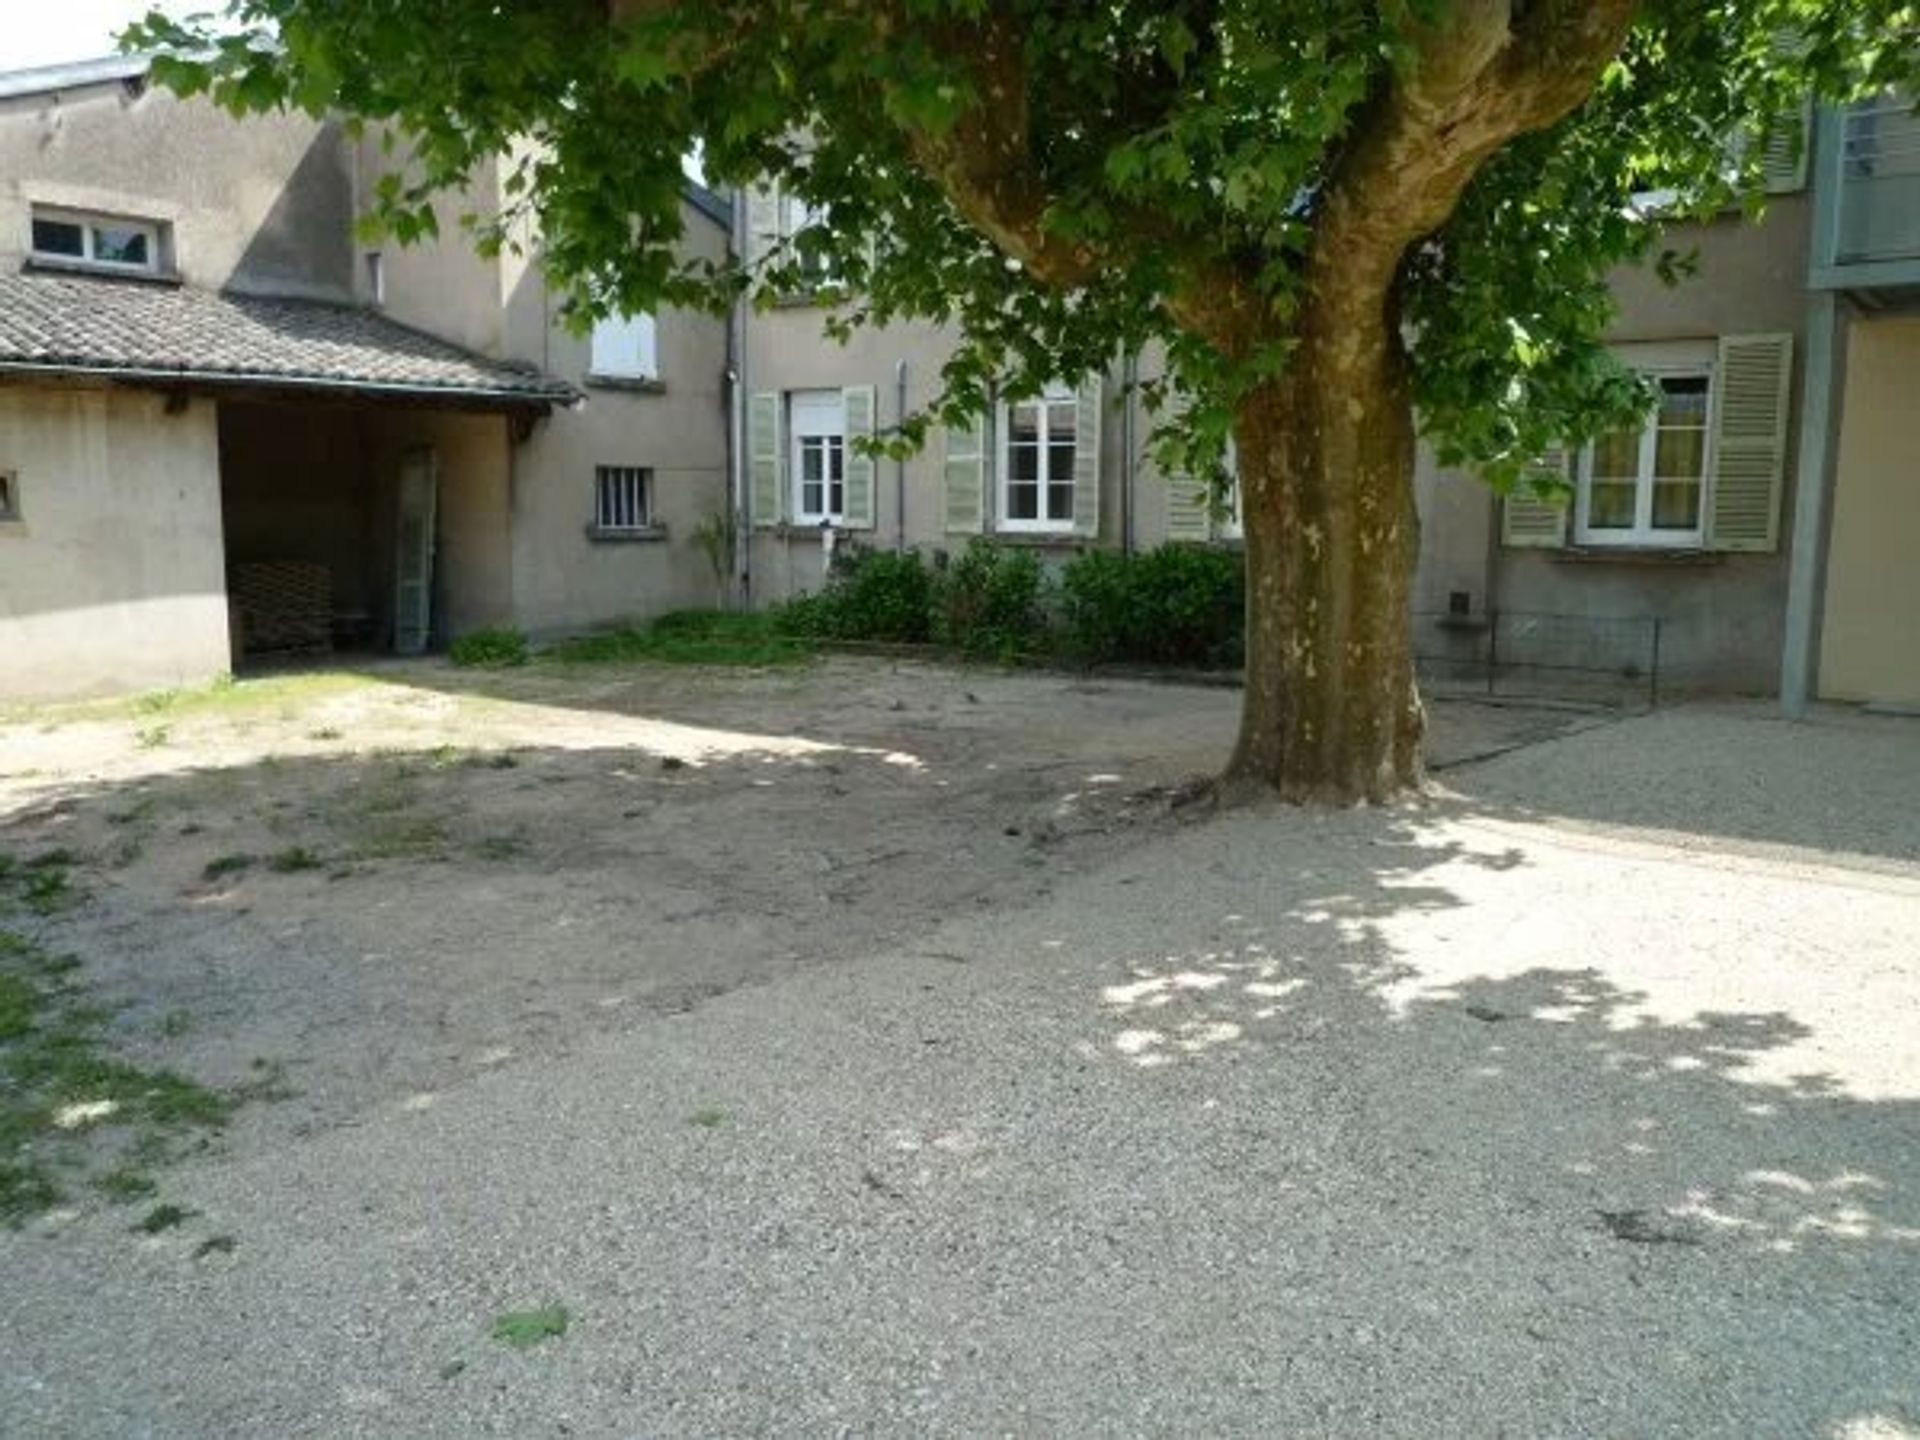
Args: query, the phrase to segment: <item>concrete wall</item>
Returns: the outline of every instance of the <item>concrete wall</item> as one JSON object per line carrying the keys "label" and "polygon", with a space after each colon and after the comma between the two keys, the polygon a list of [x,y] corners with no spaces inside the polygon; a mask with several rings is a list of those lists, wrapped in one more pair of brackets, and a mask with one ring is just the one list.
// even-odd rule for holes
{"label": "concrete wall", "polygon": [[138,82],[115,82],[67,92],[0,99],[0,268],[16,269],[29,251],[31,208],[35,203],[157,221],[167,230],[173,267],[189,285],[334,299],[349,299],[354,285],[351,225],[354,212],[352,160],[338,127],[293,114],[236,119],[203,100],[182,100]]}
{"label": "concrete wall", "polygon": [[1633,620],[1662,621],[1662,685],[1750,693],[1771,693],[1778,685],[1793,507],[1793,456],[1797,453],[1799,376],[1803,359],[1810,210],[1805,195],[1778,197],[1764,222],[1754,225],[1735,217],[1674,232],[1671,248],[1699,253],[1699,273],[1670,290],[1648,269],[1626,267],[1612,278],[1621,313],[1610,338],[1629,354],[1636,344],[1689,340],[1712,341],[1723,335],[1789,331],[1796,336],[1793,400],[1777,550],[1767,554],[1666,555],[1652,552],[1511,550],[1496,543],[1498,511],[1490,491],[1471,475],[1444,470],[1423,450],[1416,483],[1423,516],[1423,557],[1415,608],[1439,612],[1454,589],[1470,592],[1473,609],[1570,617],[1557,625],[1572,638],[1584,628],[1595,647],[1629,649],[1640,644]]}
{"label": "concrete wall", "polygon": [[1920,465],[1920,409],[1916,409],[1916,377],[1920,377],[1920,319],[1856,320],[1851,327],[1829,550],[1819,686],[1822,697],[1920,707]]}
{"label": "concrete wall", "polygon": [[229,667],[227,611],[221,561],[221,519],[215,410],[200,399],[169,415],[160,396],[110,390],[0,385],[0,468],[17,474],[22,520],[0,524],[0,701],[37,700],[161,688],[209,680]]}

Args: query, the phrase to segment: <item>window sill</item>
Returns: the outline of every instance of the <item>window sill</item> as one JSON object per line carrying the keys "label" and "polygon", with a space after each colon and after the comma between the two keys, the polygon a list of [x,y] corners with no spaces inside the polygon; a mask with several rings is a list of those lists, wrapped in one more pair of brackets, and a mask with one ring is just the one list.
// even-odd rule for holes
{"label": "window sill", "polygon": [[991,537],[995,542],[1012,547],[1048,548],[1083,547],[1095,543],[1096,537],[1071,531],[1050,531],[1000,530],[992,533]]}
{"label": "window sill", "polygon": [[151,271],[90,263],[83,260],[64,260],[31,254],[22,264],[22,273],[102,278],[176,289],[184,283],[180,274],[172,271]]}
{"label": "window sill", "polygon": [[609,529],[590,524],[585,529],[586,536],[591,542],[618,544],[631,543],[664,542],[670,537],[666,526],[658,524],[631,529]]}
{"label": "window sill", "polygon": [[1545,552],[1557,563],[1574,564],[1617,564],[1658,567],[1710,567],[1725,564],[1727,554],[1698,547],[1610,546],[1575,545]]}
{"label": "window sill", "polygon": [[587,388],[645,394],[665,394],[666,388],[664,381],[657,377],[624,376],[601,374],[590,372],[583,377],[583,383]]}

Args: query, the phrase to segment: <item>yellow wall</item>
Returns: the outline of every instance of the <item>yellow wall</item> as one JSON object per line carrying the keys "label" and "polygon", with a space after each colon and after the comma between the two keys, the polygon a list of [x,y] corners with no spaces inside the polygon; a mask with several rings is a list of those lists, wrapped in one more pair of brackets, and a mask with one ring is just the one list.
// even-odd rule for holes
{"label": "yellow wall", "polygon": [[200,399],[169,415],[161,396],[136,392],[45,386],[0,386],[0,467],[19,476],[21,520],[0,523],[0,702],[114,693],[204,682],[229,668],[215,408]]}
{"label": "yellow wall", "polygon": [[1920,706],[1920,406],[1920,319],[1856,322],[1851,331],[1830,545],[1819,690],[1824,698]]}

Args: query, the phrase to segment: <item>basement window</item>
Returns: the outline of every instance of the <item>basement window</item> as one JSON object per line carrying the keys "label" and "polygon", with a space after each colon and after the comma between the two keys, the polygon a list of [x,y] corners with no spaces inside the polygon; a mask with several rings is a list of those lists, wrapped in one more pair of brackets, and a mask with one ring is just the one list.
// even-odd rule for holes
{"label": "basement window", "polygon": [[600,465],[595,468],[595,518],[589,532],[594,538],[609,539],[657,538],[661,532],[652,517],[652,469],[645,467]]}
{"label": "basement window", "polygon": [[150,222],[63,211],[34,209],[31,220],[31,253],[35,259],[61,265],[89,267],[116,273],[156,274],[160,272],[160,226]]}

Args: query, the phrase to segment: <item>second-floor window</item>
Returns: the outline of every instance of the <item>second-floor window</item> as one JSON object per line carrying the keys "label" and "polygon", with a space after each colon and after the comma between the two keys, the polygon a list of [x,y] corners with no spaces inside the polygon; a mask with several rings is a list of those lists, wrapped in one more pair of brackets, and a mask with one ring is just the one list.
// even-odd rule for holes
{"label": "second-floor window", "polygon": [[592,378],[636,382],[650,382],[660,379],[656,320],[652,314],[608,317],[594,324],[590,344],[589,372]]}
{"label": "second-floor window", "polygon": [[157,273],[160,268],[160,235],[158,225],[149,222],[36,207],[31,216],[31,253],[35,259],[125,273]]}
{"label": "second-floor window", "polygon": [[1075,515],[1075,472],[1078,399],[1072,388],[1051,385],[1040,397],[1007,403],[1001,412],[1002,454],[999,516],[1000,528],[1011,531],[1067,531],[1073,527]]}
{"label": "second-floor window", "polygon": [[1704,368],[1663,372],[1651,377],[1659,403],[1640,426],[1603,435],[1580,455],[1575,520],[1577,540],[1583,544],[1688,547],[1702,544],[1712,393],[1711,370]]}
{"label": "second-floor window", "polygon": [[843,393],[838,390],[793,392],[790,401],[790,425],[792,440],[793,509],[795,519],[801,524],[838,523],[845,518],[846,434],[846,408]]}

